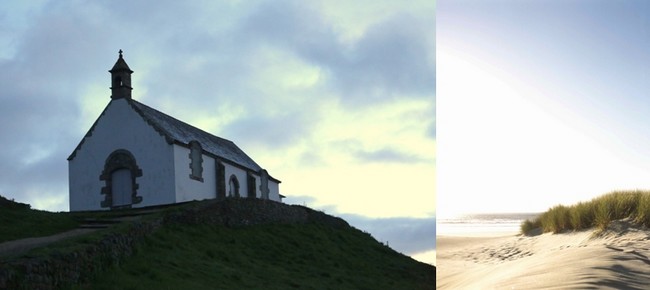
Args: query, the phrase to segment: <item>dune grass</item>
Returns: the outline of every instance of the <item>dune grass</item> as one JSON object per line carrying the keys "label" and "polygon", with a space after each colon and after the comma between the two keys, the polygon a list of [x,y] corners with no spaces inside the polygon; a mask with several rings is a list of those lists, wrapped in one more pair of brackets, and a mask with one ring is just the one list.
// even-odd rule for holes
{"label": "dune grass", "polygon": [[533,220],[527,220],[522,223],[521,230],[522,234],[527,234],[536,229],[541,229],[542,232],[547,232],[558,233],[566,231],[587,229],[595,227],[603,231],[609,224],[613,220],[623,219],[627,218],[640,225],[650,227],[650,191],[645,191],[637,190],[635,191],[616,191],[595,198],[588,202],[582,202],[570,206],[558,205],[551,208]]}

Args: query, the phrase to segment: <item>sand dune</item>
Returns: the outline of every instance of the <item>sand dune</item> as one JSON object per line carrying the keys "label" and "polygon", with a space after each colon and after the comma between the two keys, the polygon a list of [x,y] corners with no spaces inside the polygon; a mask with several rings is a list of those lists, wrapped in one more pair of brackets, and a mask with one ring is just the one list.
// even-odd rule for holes
{"label": "sand dune", "polygon": [[532,237],[520,236],[480,237],[437,237],[437,289],[626,289],[650,289],[650,230],[633,226],[627,220],[613,222],[607,230],[597,235],[594,230],[559,234],[544,234]]}

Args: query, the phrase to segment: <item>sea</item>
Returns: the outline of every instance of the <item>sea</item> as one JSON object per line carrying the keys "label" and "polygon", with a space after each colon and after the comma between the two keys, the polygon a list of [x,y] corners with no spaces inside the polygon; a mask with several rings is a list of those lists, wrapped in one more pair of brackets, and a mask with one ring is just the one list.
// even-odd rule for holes
{"label": "sea", "polygon": [[436,236],[484,236],[513,235],[519,233],[522,222],[528,219],[532,220],[542,213],[482,213],[480,214],[465,214],[450,218],[441,218],[437,220],[436,231]]}

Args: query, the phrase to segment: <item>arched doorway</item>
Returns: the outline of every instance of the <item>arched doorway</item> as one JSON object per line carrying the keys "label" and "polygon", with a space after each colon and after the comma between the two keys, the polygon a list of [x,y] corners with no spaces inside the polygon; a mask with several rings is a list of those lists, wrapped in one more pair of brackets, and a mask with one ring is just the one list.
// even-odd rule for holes
{"label": "arched doorway", "polygon": [[105,185],[100,192],[105,195],[105,199],[101,203],[101,207],[120,208],[129,207],[142,201],[142,197],[137,196],[137,190],[139,186],[136,182],[136,178],[142,176],[142,170],[138,167],[134,156],[127,150],[119,149],[112,152],[106,160],[103,172],[100,176],[100,180],[105,181]]}
{"label": "arched doorway", "polygon": [[236,176],[234,174],[230,176],[229,183],[229,189],[228,196],[231,197],[240,197],[239,190],[239,183]]}

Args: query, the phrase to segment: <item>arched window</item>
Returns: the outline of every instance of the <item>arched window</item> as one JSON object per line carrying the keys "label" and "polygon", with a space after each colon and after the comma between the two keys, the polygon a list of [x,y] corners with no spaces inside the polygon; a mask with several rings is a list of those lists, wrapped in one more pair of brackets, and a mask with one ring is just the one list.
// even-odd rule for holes
{"label": "arched window", "polygon": [[196,180],[203,182],[202,173],[203,169],[202,166],[203,160],[202,155],[202,148],[200,144],[196,141],[191,141],[189,144],[190,148],[189,159],[190,157],[190,162],[189,166],[191,170],[190,178]]}
{"label": "arched window", "polygon": [[240,197],[239,190],[239,183],[236,176],[234,174],[230,176],[229,183],[229,187],[228,196],[231,197]]}

